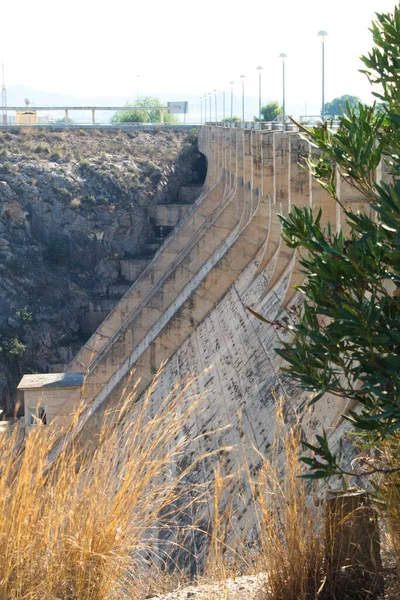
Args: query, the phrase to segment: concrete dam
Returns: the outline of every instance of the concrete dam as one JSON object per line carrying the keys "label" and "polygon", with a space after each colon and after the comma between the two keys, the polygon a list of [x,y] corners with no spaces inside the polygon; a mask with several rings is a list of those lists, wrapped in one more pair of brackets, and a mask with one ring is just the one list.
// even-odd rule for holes
{"label": "concrete dam", "polygon": [[[307,402],[307,395],[298,390],[281,370],[282,360],[273,350],[279,343],[276,327],[259,322],[245,307],[250,306],[271,321],[293,318],[293,309],[301,303],[300,295],[292,287],[302,282],[297,253],[283,244],[278,214],[288,214],[292,206],[322,207],[322,220],[335,228],[346,227],[341,209],[302,166],[311,151],[310,144],[298,134],[203,125],[199,131],[199,149],[207,159],[207,177],[200,196],[163,244],[151,262],[63,372],[44,375],[25,375],[19,387],[24,393],[26,428],[30,428],[29,413],[44,408],[47,420],[68,421],[74,408],[83,401],[84,409],[80,417],[79,428],[85,439],[93,439],[106,410],[118,405],[128,381],[132,381],[138,400],[148,389],[161,365],[166,364],[150,397],[155,409],[175,386],[188,378],[194,378],[190,392],[204,395],[201,411],[193,413],[186,429],[194,436],[231,424],[216,436],[202,436],[197,443],[199,453],[211,452],[220,446],[234,447],[229,468],[233,470],[240,459],[245,439],[250,469],[256,471],[261,459],[256,450],[265,453],[273,442],[276,398],[282,398],[286,419],[291,422]],[[334,441],[342,432],[344,407],[328,397],[315,405],[303,423],[309,437],[323,425]],[[367,200],[338,176],[337,188],[341,203],[362,210]],[[196,471],[196,477],[207,479],[211,474],[204,468]],[[247,504],[245,491],[241,517],[244,524]]]}

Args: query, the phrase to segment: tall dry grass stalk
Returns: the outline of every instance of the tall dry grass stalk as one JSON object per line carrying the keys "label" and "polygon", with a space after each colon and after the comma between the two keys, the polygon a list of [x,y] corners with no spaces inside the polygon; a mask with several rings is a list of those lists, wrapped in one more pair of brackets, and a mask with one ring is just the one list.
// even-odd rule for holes
{"label": "tall dry grass stalk", "polygon": [[232,522],[234,513],[235,483],[239,480],[238,473],[227,475],[222,474],[221,464],[217,464],[214,470],[214,475],[210,492],[210,506],[212,506],[212,518],[208,552],[205,558],[205,563],[202,572],[202,580],[207,582],[222,581],[229,577],[236,576],[242,565],[242,557],[238,557],[236,550],[235,545],[240,542],[232,533]]}
{"label": "tall dry grass stalk", "polygon": [[[129,416],[120,425],[101,431],[99,444],[92,453],[85,452],[72,442],[50,466],[48,460],[59,434],[54,426],[36,427],[27,438],[23,448],[16,449],[16,438],[0,437],[0,600],[107,600],[139,597],[143,587],[140,583],[151,564],[161,565],[166,548],[159,540],[160,529],[174,527],[175,512],[185,510],[180,497],[182,486],[195,463],[180,469],[190,442],[181,432],[199,402],[180,387],[182,391],[173,390],[152,417],[151,392],[144,403],[122,413]],[[199,486],[191,490],[190,501],[192,505],[203,500],[205,489]]]}
{"label": "tall dry grass stalk", "polygon": [[[319,592],[323,593],[326,573],[326,556],[324,544],[323,507],[320,503],[313,504],[313,488],[309,481],[299,477],[305,472],[300,459],[300,427],[285,425],[281,403],[277,402],[275,440],[267,456],[260,455],[256,448],[250,449],[242,438],[242,459],[237,472],[223,476],[221,466],[215,469],[213,487],[213,519],[209,553],[204,574],[206,579],[213,581],[244,574],[264,573],[266,583],[263,597],[267,600],[315,600]],[[242,489],[250,487],[252,498],[247,506],[247,527],[238,531],[237,519],[243,506]],[[251,451],[261,459],[261,466],[256,476],[252,476],[254,459],[249,458]],[[254,540],[254,529],[259,532]]]}
{"label": "tall dry grass stalk", "polygon": [[[385,549],[387,562],[396,568],[398,577],[400,577],[400,434],[396,433],[380,445],[379,452],[379,462],[378,467],[389,472],[381,474],[374,482],[374,486],[377,497],[379,509],[383,518],[386,532],[386,540]],[[400,585],[398,591],[400,594]]]}
{"label": "tall dry grass stalk", "polygon": [[299,461],[300,449],[300,430],[297,426],[285,427],[282,412],[282,405],[277,405],[277,427],[274,444],[268,457],[263,457],[263,461],[256,484],[263,570],[267,573],[267,583],[265,589],[265,598],[273,600],[314,600],[323,586],[325,567],[324,547],[322,539],[322,510],[313,505],[312,498],[313,491],[310,483],[300,478],[304,471]]}

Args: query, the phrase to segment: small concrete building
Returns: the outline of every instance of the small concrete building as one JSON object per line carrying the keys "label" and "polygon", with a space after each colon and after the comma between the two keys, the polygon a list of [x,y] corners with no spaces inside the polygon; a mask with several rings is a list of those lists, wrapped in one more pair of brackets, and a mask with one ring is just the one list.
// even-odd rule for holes
{"label": "small concrete building", "polygon": [[31,428],[40,424],[47,425],[56,418],[62,424],[71,422],[71,415],[79,405],[81,397],[81,390],[84,379],[84,373],[78,372],[73,372],[69,373],[31,374],[23,376],[18,389],[23,392],[24,398],[25,430],[27,434]]}
{"label": "small concrete building", "polygon": [[16,111],[15,124],[18,125],[36,125],[38,121],[37,120],[37,111],[32,109],[26,109],[28,110],[20,111]]}

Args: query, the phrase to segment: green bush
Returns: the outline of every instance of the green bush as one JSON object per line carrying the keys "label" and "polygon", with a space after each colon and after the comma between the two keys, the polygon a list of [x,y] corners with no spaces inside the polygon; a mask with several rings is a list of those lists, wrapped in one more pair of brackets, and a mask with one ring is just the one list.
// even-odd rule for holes
{"label": "green bush", "polygon": [[52,152],[49,157],[49,160],[55,162],[60,161],[58,160],[62,159],[62,155],[61,151],[57,149]]}
{"label": "green bush", "polygon": [[57,264],[65,263],[69,256],[69,246],[67,238],[63,236],[59,235],[52,235],[45,244],[44,253],[44,258],[50,262]]}
{"label": "green bush", "polygon": [[33,151],[38,154],[44,154],[49,155],[50,153],[50,149],[48,145],[43,143],[39,143],[34,149]]}
{"label": "green bush", "polygon": [[[400,98],[400,62],[398,49],[400,45],[400,13],[396,8],[393,14],[378,14],[372,29],[375,46],[363,60],[370,83],[381,84],[382,92],[374,94],[383,104],[383,111],[360,104],[353,106],[348,104],[336,131],[331,130],[328,123],[316,129],[301,128],[320,153],[308,161],[310,172],[341,206],[348,224],[349,234],[336,233],[321,224],[321,210],[316,214],[309,208],[293,208],[287,217],[281,217],[284,240],[289,247],[303,250],[300,263],[308,277],[299,289],[305,297],[304,309],[298,321],[290,330],[293,335],[291,340],[283,343],[278,352],[288,363],[284,370],[306,390],[313,393],[315,403],[326,393],[333,395],[343,410],[351,404],[344,416],[352,425],[363,441],[377,448],[381,441],[397,434],[400,428]],[[315,445],[306,444],[314,453],[314,458],[304,458],[312,470],[311,478],[345,474],[338,458],[329,449],[326,434],[322,432]],[[342,206],[336,192],[337,173],[370,201],[369,211],[363,213],[353,212],[350,206]],[[376,169],[382,159],[391,175],[389,182],[375,181]]]}

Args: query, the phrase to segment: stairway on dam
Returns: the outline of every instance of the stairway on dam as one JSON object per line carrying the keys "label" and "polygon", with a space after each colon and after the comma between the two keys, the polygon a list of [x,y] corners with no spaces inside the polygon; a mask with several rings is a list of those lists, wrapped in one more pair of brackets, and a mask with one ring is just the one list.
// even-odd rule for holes
{"label": "stairway on dam", "polygon": [[[66,372],[46,375],[25,375],[19,387],[25,394],[26,428],[30,426],[29,413],[41,404],[46,409],[47,423],[55,418],[67,422],[75,406],[84,401],[78,429],[84,440],[94,441],[106,410],[118,406],[128,381],[135,386],[137,402],[141,402],[161,364],[166,364],[151,392],[150,402],[154,412],[175,385],[187,378],[194,379],[190,394],[198,393],[203,397],[200,410],[193,413],[186,428],[188,435],[200,436],[192,453],[204,454],[229,445],[232,450],[225,464],[228,473],[234,471],[245,455],[250,474],[256,472],[274,437],[276,398],[282,398],[286,421],[292,422],[306,404],[307,396],[296,388],[281,370],[282,359],[273,351],[283,334],[254,318],[245,307],[250,306],[271,321],[292,318],[293,308],[302,302],[293,287],[302,281],[297,254],[281,241],[278,214],[287,214],[292,206],[310,206],[323,209],[322,218],[335,228],[346,227],[341,209],[311,177],[301,164],[311,151],[309,143],[298,134],[207,126],[199,130],[199,149],[207,158],[208,168],[206,180],[200,195],[164,242],[150,262],[70,363]],[[343,430],[342,407],[328,397],[314,406],[301,423],[308,437],[323,424],[334,445]],[[256,523],[249,487],[241,490],[238,528],[251,530]],[[366,199],[338,177],[338,191],[341,203],[356,209],[365,207]],[[191,475],[199,482],[208,480],[213,466],[202,460]],[[224,426],[223,433],[214,436],[201,435]]]}
{"label": "stairway on dam", "polygon": [[[118,278],[113,284],[102,286],[91,299],[83,316],[81,326],[83,334],[90,336],[100,325],[127,292],[140,275],[151,262],[154,256],[169,235],[171,235],[177,225],[187,213],[202,190],[202,185],[193,184],[181,186],[175,198],[171,202],[158,204],[149,211],[149,226],[150,232],[138,255],[121,258],[116,257],[109,260],[112,266],[118,274]],[[79,350],[80,346],[74,345],[65,345],[58,351],[62,353],[63,363],[50,365],[50,372],[55,373],[68,370],[68,364],[74,357]]]}
{"label": "stairway on dam", "polygon": [[96,330],[150,263],[154,256],[166,239],[187,213],[195,200],[200,194],[202,186],[196,185],[190,185],[181,187],[175,200],[166,204],[157,204],[154,210],[154,216],[150,217],[151,227],[151,234],[141,250],[140,256],[125,257],[117,261],[117,266],[120,274],[118,283],[112,284],[105,289],[103,295],[89,303],[88,309],[83,325],[83,331],[90,334]]}

